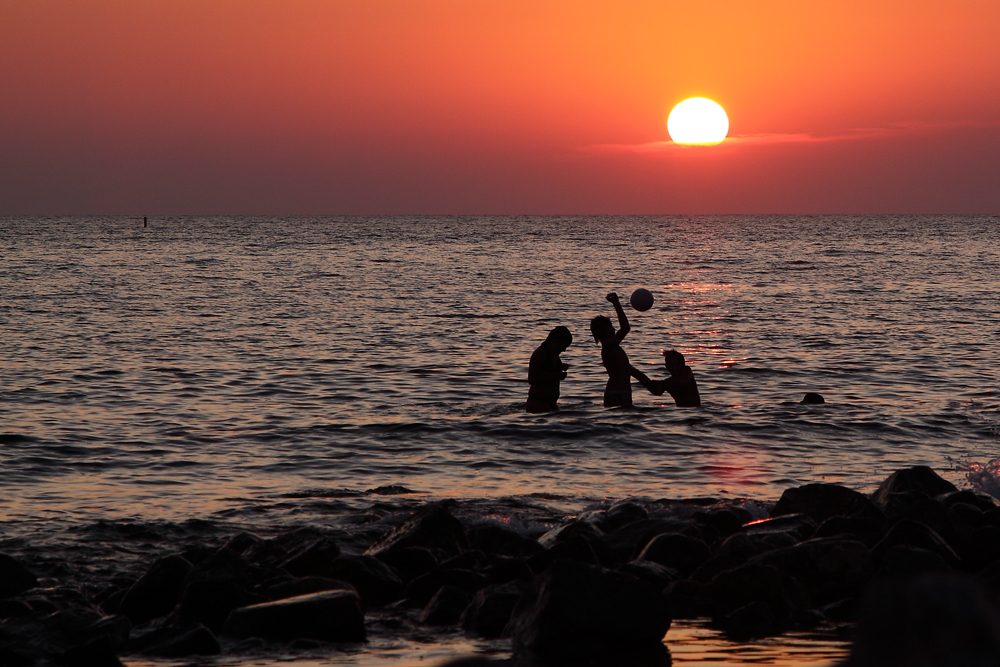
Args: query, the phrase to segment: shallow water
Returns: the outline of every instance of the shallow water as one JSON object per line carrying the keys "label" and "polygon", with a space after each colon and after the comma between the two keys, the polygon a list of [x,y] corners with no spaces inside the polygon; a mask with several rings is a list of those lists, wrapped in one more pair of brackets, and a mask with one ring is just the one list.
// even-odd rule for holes
{"label": "shallow water", "polygon": [[[896,468],[926,463],[962,486],[967,466],[997,459],[1000,442],[1000,389],[997,385],[1000,218],[992,217],[753,217],[593,218],[153,218],[146,230],[133,218],[0,218],[0,370],[0,547],[17,551],[34,544],[67,549],[94,524],[189,526],[192,519],[208,521],[214,534],[249,527],[264,532],[300,522],[333,523],[353,535],[349,516],[396,511],[430,498],[466,498],[479,513],[532,529],[610,499],[718,496],[774,499],[788,486],[826,480],[868,491]],[[634,410],[605,410],[601,403],[605,373],[587,328],[591,316],[614,313],[603,297],[610,289],[626,294],[640,285],[652,289],[657,301],[648,313],[628,312],[633,329],[623,345],[635,365],[654,378],[665,376],[657,349],[671,346],[685,354],[698,379],[705,408],[685,411],[636,387]],[[569,326],[576,339],[562,359],[571,365],[558,415],[524,415],[527,358],[553,325]],[[366,490],[401,484],[416,495],[384,497]],[[797,404],[807,390],[824,394],[825,406]],[[536,507],[525,517],[505,499],[514,498]],[[107,558],[143,560],[142,549],[131,556],[108,552]]]}

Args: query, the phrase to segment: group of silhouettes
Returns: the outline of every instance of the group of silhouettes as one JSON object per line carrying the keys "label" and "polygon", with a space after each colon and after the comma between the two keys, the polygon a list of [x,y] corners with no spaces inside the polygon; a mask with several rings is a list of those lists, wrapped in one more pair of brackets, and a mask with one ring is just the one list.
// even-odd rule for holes
{"label": "group of silhouettes", "polygon": [[[679,407],[700,407],[701,401],[693,372],[686,364],[682,354],[674,350],[661,350],[669,377],[663,380],[652,380],[632,365],[620,344],[631,329],[618,295],[612,291],[606,298],[614,307],[620,324],[617,332],[610,318],[602,315],[593,318],[590,325],[595,341],[601,345],[601,358],[609,377],[604,394],[604,407],[626,407],[632,405],[631,379],[635,378],[656,397],[668,392]],[[561,362],[560,356],[572,343],[572,333],[564,326],[557,326],[549,334],[546,340],[535,350],[530,359],[528,372],[529,388],[526,411],[530,413],[544,413],[558,410],[557,402],[560,395],[560,382],[567,377],[568,365]]]}

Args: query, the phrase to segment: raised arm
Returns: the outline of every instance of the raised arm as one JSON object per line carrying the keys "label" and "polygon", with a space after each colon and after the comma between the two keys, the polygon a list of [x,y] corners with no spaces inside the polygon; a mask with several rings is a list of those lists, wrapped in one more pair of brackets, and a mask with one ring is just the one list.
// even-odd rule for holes
{"label": "raised arm", "polygon": [[619,344],[630,331],[630,326],[627,317],[621,304],[619,296],[614,291],[605,296],[607,300],[612,303],[617,313],[619,325],[619,329],[616,334],[615,342]]}

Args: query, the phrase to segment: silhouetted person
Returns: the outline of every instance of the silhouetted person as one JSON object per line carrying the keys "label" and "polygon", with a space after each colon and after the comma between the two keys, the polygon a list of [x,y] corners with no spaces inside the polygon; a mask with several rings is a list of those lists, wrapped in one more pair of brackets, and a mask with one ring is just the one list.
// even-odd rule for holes
{"label": "silhouetted person", "polygon": [[560,395],[560,381],[566,378],[568,365],[561,362],[559,355],[572,344],[572,333],[564,326],[557,326],[549,333],[547,338],[531,355],[528,372],[529,390],[526,408],[527,413],[544,413],[558,410],[557,401]]}
{"label": "silhouetted person", "polygon": [[700,396],[693,372],[686,364],[682,354],[674,350],[665,350],[661,349],[666,369],[671,375],[667,378],[653,383],[654,394],[660,395],[665,391],[671,395],[678,407],[701,407]]}
{"label": "silhouetted person", "polygon": [[619,344],[630,331],[630,326],[617,294],[611,291],[606,298],[615,308],[619,323],[619,330],[616,332],[610,319],[605,316],[597,316],[591,320],[591,330],[596,342],[602,345],[602,361],[609,375],[604,396],[604,407],[632,406],[631,377],[636,378],[647,389],[654,393],[652,381],[640,371],[631,366],[627,355]]}

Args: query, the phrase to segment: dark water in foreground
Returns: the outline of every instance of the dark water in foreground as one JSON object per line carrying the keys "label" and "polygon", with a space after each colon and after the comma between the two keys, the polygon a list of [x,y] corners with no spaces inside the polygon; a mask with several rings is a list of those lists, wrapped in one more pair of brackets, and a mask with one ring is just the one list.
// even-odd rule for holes
{"label": "dark water in foreground", "polygon": [[[962,487],[968,464],[983,464],[1000,456],[1000,388],[997,383],[1000,298],[1000,217],[415,218],[215,218],[151,219],[149,228],[127,218],[0,218],[0,549],[28,554],[36,545],[71,553],[102,530],[224,534],[246,526],[262,532],[309,522],[336,526],[347,534],[430,498],[460,497],[480,514],[530,529],[614,499],[716,496],[774,499],[788,486],[826,480],[868,491],[896,468],[926,463]],[[602,297],[611,289],[627,294],[642,285],[658,299],[647,314],[628,310],[633,329],[624,345],[633,363],[653,377],[663,377],[658,347],[683,351],[698,378],[705,408],[684,411],[637,388],[634,411],[603,409],[604,370],[587,328],[592,315],[614,313]],[[557,416],[530,416],[522,413],[529,353],[556,323],[570,326],[576,341],[562,359],[572,366]],[[90,557],[140,566],[154,550],[124,541],[118,548],[91,546]],[[399,484],[415,494],[386,496],[366,491]],[[807,390],[824,394],[825,406],[798,405]]]}

